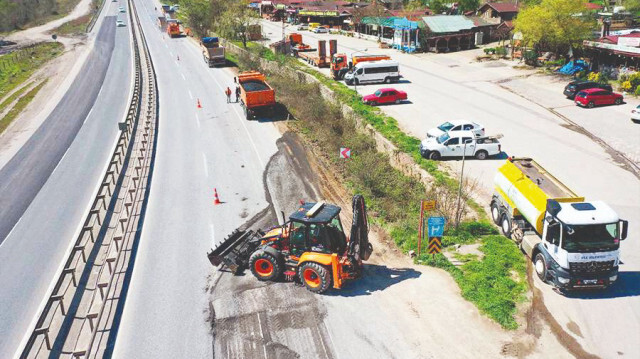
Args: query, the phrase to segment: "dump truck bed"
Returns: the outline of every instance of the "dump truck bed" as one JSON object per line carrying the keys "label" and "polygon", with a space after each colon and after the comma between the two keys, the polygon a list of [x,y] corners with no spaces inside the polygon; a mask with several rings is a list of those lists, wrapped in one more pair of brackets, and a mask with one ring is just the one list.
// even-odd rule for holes
{"label": "dump truck bed", "polygon": [[254,72],[246,72],[238,75],[238,79],[241,89],[241,98],[244,104],[247,108],[252,109],[260,107],[271,106],[275,104],[275,92],[267,82],[265,76],[258,72],[252,71]]}

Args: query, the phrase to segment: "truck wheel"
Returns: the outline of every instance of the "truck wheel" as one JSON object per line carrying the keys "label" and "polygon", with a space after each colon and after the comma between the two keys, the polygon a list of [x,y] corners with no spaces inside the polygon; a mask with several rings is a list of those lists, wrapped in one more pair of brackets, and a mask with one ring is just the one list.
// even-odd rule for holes
{"label": "truck wheel", "polygon": [[331,283],[331,274],[329,270],[321,265],[317,263],[313,262],[306,262],[300,267],[299,272],[299,276],[301,281],[309,291],[316,293],[323,293],[330,287]]}
{"label": "truck wheel", "polygon": [[491,204],[491,214],[493,222],[497,225],[500,225],[500,212],[499,205],[495,202]]}
{"label": "truck wheel", "polygon": [[263,281],[275,280],[281,275],[282,271],[282,266],[278,262],[275,257],[268,253],[262,250],[258,250],[251,255],[249,263],[251,270],[254,275],[258,280]]}
{"label": "truck wheel", "polygon": [[429,153],[429,159],[434,160],[439,160],[441,156],[439,152],[437,151],[433,151]]}
{"label": "truck wheel", "polygon": [[511,238],[511,222],[506,214],[503,214],[501,218],[501,227],[503,235],[508,238]]}
{"label": "truck wheel", "polygon": [[391,83],[391,79],[388,77],[387,76],[384,80],[384,83],[387,84]]}
{"label": "truck wheel", "polygon": [[541,253],[537,253],[534,260],[534,265],[536,273],[540,280],[544,282],[548,281],[547,280],[547,264],[543,254]]}
{"label": "truck wheel", "polygon": [[488,153],[482,149],[475,154],[476,159],[480,160],[484,160],[488,157]]}

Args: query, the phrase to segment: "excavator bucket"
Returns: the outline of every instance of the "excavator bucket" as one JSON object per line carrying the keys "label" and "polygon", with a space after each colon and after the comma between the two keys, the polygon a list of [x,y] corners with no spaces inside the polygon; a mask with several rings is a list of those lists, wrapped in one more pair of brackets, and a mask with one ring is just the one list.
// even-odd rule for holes
{"label": "excavator bucket", "polygon": [[217,266],[223,263],[236,275],[244,268],[248,266],[249,257],[259,246],[264,233],[259,230],[255,231],[251,230],[234,230],[226,239],[210,252],[207,254],[208,258],[212,265]]}

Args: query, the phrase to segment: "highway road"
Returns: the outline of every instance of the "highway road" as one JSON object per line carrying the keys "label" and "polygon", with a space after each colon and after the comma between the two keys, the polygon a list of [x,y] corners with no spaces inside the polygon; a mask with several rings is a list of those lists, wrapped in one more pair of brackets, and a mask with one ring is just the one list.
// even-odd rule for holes
{"label": "highway road", "polygon": [[[265,166],[276,149],[275,141],[281,136],[274,125],[268,122],[246,121],[239,103],[227,104],[223,89],[233,85],[233,74],[227,69],[210,69],[204,64],[199,50],[186,38],[169,39],[157,28],[153,1],[135,1],[156,69],[159,89],[159,109],[158,145],[148,207],[125,305],[115,340],[114,358],[203,358],[212,356],[212,341],[206,318],[208,298],[205,292],[208,276],[214,271],[205,254],[216,243],[247,219],[268,206],[262,179]],[[222,204],[214,206],[213,188],[218,191]],[[198,99],[203,109],[196,108]]]}
{"label": "highway road", "polygon": [[[0,246],[0,357],[9,359],[14,353],[47,292],[56,272],[76,234],[92,200],[114,146],[118,132],[117,123],[124,118],[130,92],[132,62],[128,27],[115,28],[117,6],[106,7],[102,15],[107,15],[99,28],[94,49],[65,97],[34,135],[0,173],[2,224],[3,237],[11,230]],[[20,219],[13,228],[11,218]]]}
{"label": "highway road", "polygon": [[[563,296],[536,280],[536,287],[542,289],[545,304],[562,329],[578,342],[586,352],[606,357],[640,358],[640,280],[640,180],[610,152],[581,132],[573,130],[565,120],[547,109],[500,86],[500,82],[505,82],[521,75],[514,69],[456,60],[456,55],[409,55],[393,50],[379,49],[375,42],[337,35],[315,34],[304,31],[304,41],[315,45],[317,39],[338,39],[338,51],[350,54],[367,49],[367,53],[384,53],[399,61],[404,81],[392,86],[408,92],[410,103],[382,107],[383,111],[396,118],[403,130],[422,139],[427,130],[451,119],[472,119],[484,125],[489,134],[503,133],[502,149],[509,155],[533,157],[576,192],[590,199],[604,200],[616,210],[620,216],[630,221],[629,238],[621,244],[621,272],[617,286],[604,293],[585,293],[572,296]],[[608,107],[589,112],[558,109],[561,114],[591,131],[610,145],[633,158],[639,146],[636,136],[630,150],[628,145],[637,131],[628,119],[628,112]],[[479,180],[482,192],[477,196],[488,205],[493,188],[493,177],[502,160],[477,161],[466,161],[465,174]],[[263,33],[273,41],[281,39],[281,24],[263,21]],[[357,86],[360,93],[369,94],[386,85]],[[589,122],[605,120],[621,122],[611,126],[595,125]],[[461,161],[446,161],[447,165],[459,172]]]}

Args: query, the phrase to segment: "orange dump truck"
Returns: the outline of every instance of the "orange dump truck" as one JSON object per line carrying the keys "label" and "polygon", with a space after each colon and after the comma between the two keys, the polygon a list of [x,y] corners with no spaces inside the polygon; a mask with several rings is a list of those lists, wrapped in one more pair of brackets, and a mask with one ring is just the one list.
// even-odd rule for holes
{"label": "orange dump truck", "polygon": [[303,44],[302,35],[298,33],[293,33],[289,34],[289,41],[291,46],[295,53],[296,52],[315,51],[315,49],[311,48],[311,46],[304,43]]}
{"label": "orange dump truck", "polygon": [[256,71],[250,71],[248,72],[243,72],[238,75],[238,82],[240,85],[241,94],[240,98],[247,120],[251,120],[261,113],[268,113],[272,112],[275,106],[275,91],[266,81],[265,75]]}
{"label": "orange dump truck", "polygon": [[177,37],[181,35],[180,26],[177,21],[178,20],[172,19],[168,19],[167,22],[166,30],[168,35],[173,38],[173,37]]}

